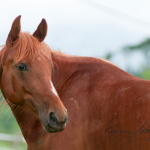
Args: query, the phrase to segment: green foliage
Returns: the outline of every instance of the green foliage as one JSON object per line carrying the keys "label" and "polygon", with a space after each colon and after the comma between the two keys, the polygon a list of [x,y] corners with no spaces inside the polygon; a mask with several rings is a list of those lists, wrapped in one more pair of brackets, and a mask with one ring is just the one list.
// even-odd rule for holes
{"label": "green foliage", "polygon": [[139,44],[130,46],[127,46],[123,48],[125,52],[126,51],[132,51],[130,52],[135,51],[142,51],[143,54],[145,54],[149,52],[150,50],[150,38],[147,39]]}
{"label": "green foliage", "polygon": [[[0,133],[7,133],[12,134],[18,132],[20,130],[16,121],[10,109],[10,108],[7,107],[7,111],[5,108],[3,111],[0,118]],[[0,110],[2,107],[1,105]]]}
{"label": "green foliage", "polygon": [[[21,132],[19,127],[15,119],[15,118],[12,113],[9,106],[4,104],[7,104],[1,101],[5,100],[3,98],[3,96],[1,96],[0,99],[0,105],[1,103],[0,108],[0,133],[9,134],[17,135],[21,135]],[[19,142],[19,144],[16,140],[16,142],[8,141],[4,141],[0,140],[0,148],[4,149],[6,148],[10,149],[14,148],[12,149],[26,150],[27,148],[26,143],[24,142]]]}
{"label": "green foliage", "polygon": [[104,56],[109,60],[112,59],[115,55],[120,53],[129,55],[133,54],[133,55],[140,52],[142,58],[143,57],[144,62],[142,62],[141,66],[144,66],[138,70],[134,71],[133,70],[131,67],[132,66],[127,66],[128,69],[126,71],[133,75],[138,77],[141,78],[145,79],[150,80],[150,38],[149,38],[136,45],[126,46],[119,51],[117,51],[114,53],[108,53]]}
{"label": "green foliage", "polygon": [[143,79],[150,80],[150,68],[145,68],[147,69],[143,69],[142,71],[133,71],[130,69],[126,70],[126,71],[135,76]]}
{"label": "green foliage", "polygon": [[[9,106],[7,104],[5,107],[5,103],[2,103],[0,107],[0,111],[1,109],[0,114],[1,114],[0,117],[0,133],[8,133],[10,134],[15,133],[20,131],[19,127],[11,111]],[[1,96],[0,102],[1,102],[3,97]]]}
{"label": "green foliage", "polygon": [[147,39],[136,45],[127,46],[123,48],[123,52],[128,53],[126,54],[131,54],[132,51],[132,53],[135,52],[139,52],[143,55],[141,56],[144,57],[145,65],[144,64],[145,69],[149,68],[150,66],[150,38]]}
{"label": "green foliage", "polygon": [[107,53],[105,56],[105,58],[109,60],[113,57],[113,53]]}
{"label": "green foliage", "polygon": [[142,73],[141,71],[141,78],[145,79],[150,80],[150,68],[145,69]]}

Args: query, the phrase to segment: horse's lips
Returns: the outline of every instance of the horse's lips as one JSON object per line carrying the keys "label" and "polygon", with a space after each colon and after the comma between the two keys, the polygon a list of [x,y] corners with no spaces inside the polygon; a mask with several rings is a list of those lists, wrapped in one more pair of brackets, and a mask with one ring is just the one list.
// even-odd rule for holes
{"label": "horse's lips", "polygon": [[51,129],[53,128],[48,125],[44,125],[42,124],[44,130],[49,133],[52,133],[55,132]]}
{"label": "horse's lips", "polygon": [[64,128],[63,128],[60,130],[56,130],[49,125],[43,125],[42,123],[43,128],[46,132],[51,133],[59,132],[64,130]]}
{"label": "horse's lips", "polygon": [[54,129],[50,126],[48,125],[46,126],[45,127],[46,131],[50,133],[56,132],[52,130]]}

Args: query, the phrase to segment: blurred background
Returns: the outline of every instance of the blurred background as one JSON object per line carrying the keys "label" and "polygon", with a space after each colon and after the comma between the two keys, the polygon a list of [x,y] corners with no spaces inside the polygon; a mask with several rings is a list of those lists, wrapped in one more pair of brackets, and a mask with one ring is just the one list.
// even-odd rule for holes
{"label": "blurred background", "polygon": [[[22,31],[26,31],[32,34],[36,29],[42,18],[46,19],[48,26],[48,32],[45,41],[53,50],[60,50],[65,53],[82,56],[89,56],[108,59],[119,67],[136,76],[145,79],[150,79],[150,0],[0,0],[0,45],[4,45],[11,27],[12,23],[17,16],[21,14],[21,25]],[[27,149],[19,128],[8,106],[3,110],[6,103],[1,103],[0,109],[0,150],[23,150]],[[1,97],[1,102],[2,102],[2,95]]]}

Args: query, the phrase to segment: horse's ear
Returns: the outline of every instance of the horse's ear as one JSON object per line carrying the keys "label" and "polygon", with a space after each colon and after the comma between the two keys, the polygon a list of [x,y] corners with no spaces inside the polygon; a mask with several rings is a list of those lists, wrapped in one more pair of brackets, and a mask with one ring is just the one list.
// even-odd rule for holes
{"label": "horse's ear", "polygon": [[13,23],[10,31],[7,39],[6,44],[6,45],[10,44],[9,45],[15,41],[19,36],[19,33],[21,29],[21,26],[20,21],[21,15],[19,16],[15,19]]}
{"label": "horse's ear", "polygon": [[40,42],[42,42],[46,36],[47,32],[47,24],[45,19],[42,19],[41,23],[39,25],[36,30],[33,34],[33,36],[37,38]]}

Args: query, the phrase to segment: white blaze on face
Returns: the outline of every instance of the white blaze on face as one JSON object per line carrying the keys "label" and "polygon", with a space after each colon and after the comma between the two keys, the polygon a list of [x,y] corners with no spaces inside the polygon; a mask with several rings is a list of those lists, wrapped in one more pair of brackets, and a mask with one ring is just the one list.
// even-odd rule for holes
{"label": "white blaze on face", "polygon": [[52,81],[50,81],[51,87],[52,87],[52,91],[58,98],[58,95],[55,88],[54,87]]}

